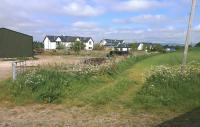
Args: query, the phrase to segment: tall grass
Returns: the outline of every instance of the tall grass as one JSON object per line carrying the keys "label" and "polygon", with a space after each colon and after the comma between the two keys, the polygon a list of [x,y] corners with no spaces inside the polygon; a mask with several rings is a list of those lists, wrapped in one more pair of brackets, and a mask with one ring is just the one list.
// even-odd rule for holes
{"label": "tall grass", "polygon": [[[113,101],[114,96],[120,93],[120,91],[124,91],[130,83],[127,81],[119,82],[114,89],[112,88],[98,93],[93,97],[87,97],[87,99],[82,98],[81,94],[88,89],[97,87],[102,84],[106,84],[107,80],[111,80],[116,78],[122,72],[133,66],[133,64],[149,56],[141,56],[139,57],[130,57],[116,64],[115,63],[108,67],[100,69],[98,72],[85,72],[87,73],[81,72],[82,73],[76,72],[63,72],[59,70],[59,66],[57,67],[48,67],[40,68],[33,70],[27,72],[19,76],[15,82],[8,81],[7,83],[9,87],[12,97],[17,101],[21,101],[32,100],[38,102],[52,103],[53,102],[61,102],[66,99],[70,100],[77,99],[83,101],[88,102],[88,99],[97,104],[102,104],[107,103],[104,101]],[[107,100],[106,96],[109,96]],[[99,99],[103,97],[105,99]]]}
{"label": "tall grass", "polygon": [[[195,64],[197,65],[188,65],[186,68],[185,72],[181,72],[180,70],[180,66],[159,66],[153,69],[151,72],[149,77],[147,77],[146,81],[143,87],[137,94],[134,100],[134,103],[138,105],[136,106],[142,107],[147,109],[169,107],[176,110],[183,109],[192,108],[200,105],[200,68],[200,64]],[[179,107],[179,109],[176,108]]]}

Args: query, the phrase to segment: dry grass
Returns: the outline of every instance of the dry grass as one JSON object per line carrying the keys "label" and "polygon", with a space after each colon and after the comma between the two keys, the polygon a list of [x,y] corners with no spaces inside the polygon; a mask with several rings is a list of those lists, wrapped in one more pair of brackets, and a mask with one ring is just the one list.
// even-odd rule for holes
{"label": "dry grass", "polygon": [[118,127],[120,126],[124,127],[131,126],[137,127],[154,125],[158,124],[162,120],[161,118],[157,118],[152,114],[144,113],[140,112],[142,113],[135,115],[131,114],[129,110],[120,109],[116,110],[113,110],[109,108],[99,109],[95,109],[91,107],[85,106],[87,107],[71,107],[69,108],[62,105],[28,105],[30,106],[5,107],[0,107],[0,114],[4,117],[0,117],[0,126],[5,127],[3,126],[14,127],[42,127],[40,126],[47,127],[67,127],[65,126],[74,127]]}

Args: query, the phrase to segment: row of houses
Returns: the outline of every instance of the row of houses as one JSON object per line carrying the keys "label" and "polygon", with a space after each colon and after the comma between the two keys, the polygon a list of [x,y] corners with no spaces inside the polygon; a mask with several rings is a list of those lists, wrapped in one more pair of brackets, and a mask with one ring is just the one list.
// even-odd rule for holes
{"label": "row of houses", "polygon": [[[44,44],[44,49],[47,50],[51,50],[56,49],[59,45],[63,45],[68,49],[70,49],[73,43],[77,41],[83,42],[85,46],[85,50],[93,50],[94,48],[95,41],[91,38],[93,37],[89,37],[71,36],[62,36],[64,35],[58,36],[49,36],[49,35],[45,37],[43,42]],[[124,51],[130,51],[133,43],[127,43],[123,40],[109,39],[102,39],[99,44],[107,49],[111,50]],[[151,50],[155,44],[142,42],[143,43],[135,43],[136,45],[136,49],[140,51],[141,50]]]}
{"label": "row of houses", "polygon": [[[70,49],[73,43],[77,41],[79,41],[85,44],[85,50],[93,50],[94,48],[94,43],[95,43],[92,37],[88,37],[72,36],[66,36],[60,35],[62,36],[47,36],[45,37],[43,42],[44,44],[44,48],[45,50],[49,50],[56,49],[59,45],[63,45],[68,49]],[[131,49],[130,44],[125,43],[125,41],[123,40],[106,39],[105,39],[104,39],[100,41],[100,45],[112,50],[125,51],[127,51]]]}

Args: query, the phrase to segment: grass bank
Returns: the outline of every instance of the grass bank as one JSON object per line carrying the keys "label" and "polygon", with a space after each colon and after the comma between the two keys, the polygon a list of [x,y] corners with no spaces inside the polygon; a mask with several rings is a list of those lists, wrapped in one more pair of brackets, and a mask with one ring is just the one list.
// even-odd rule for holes
{"label": "grass bank", "polygon": [[143,87],[141,89],[136,95],[136,96],[133,100],[133,106],[137,106],[144,109],[151,109],[158,110],[167,109],[179,111],[184,110],[189,110],[197,107],[200,106],[200,99],[199,101],[200,95],[200,64],[195,64],[194,66],[193,63],[187,65],[185,68],[184,72],[181,71],[180,66],[158,66],[154,68],[150,71],[149,76],[147,77]]}

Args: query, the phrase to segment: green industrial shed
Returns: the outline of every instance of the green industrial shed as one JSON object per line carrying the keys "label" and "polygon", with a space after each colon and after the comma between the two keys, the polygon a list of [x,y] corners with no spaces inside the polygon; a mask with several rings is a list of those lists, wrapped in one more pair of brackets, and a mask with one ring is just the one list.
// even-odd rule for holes
{"label": "green industrial shed", "polygon": [[33,37],[22,33],[11,30],[4,28],[0,28],[0,58],[4,58],[21,57],[32,57],[33,55]]}

